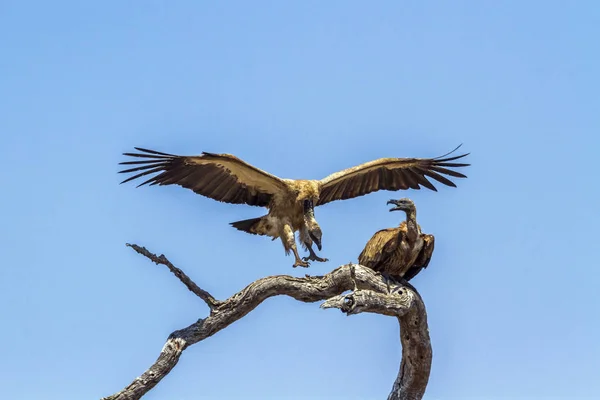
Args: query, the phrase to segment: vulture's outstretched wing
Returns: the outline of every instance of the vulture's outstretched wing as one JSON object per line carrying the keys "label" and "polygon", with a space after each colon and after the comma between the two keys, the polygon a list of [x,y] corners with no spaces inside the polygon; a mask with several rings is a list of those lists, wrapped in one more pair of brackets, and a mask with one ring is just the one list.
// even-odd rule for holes
{"label": "vulture's outstretched wing", "polygon": [[433,235],[427,234],[422,234],[421,236],[423,240],[423,247],[416,260],[413,266],[407,270],[403,278],[409,281],[417,275],[420,271],[428,266],[431,260],[432,255],[434,250],[434,244],[435,240]]}
{"label": "vulture's outstretched wing", "polygon": [[368,162],[330,175],[320,181],[320,198],[316,205],[321,205],[337,200],[343,200],[362,196],[375,191],[382,190],[394,191],[409,189],[420,189],[421,185],[437,192],[435,186],[426,178],[428,177],[448,186],[457,187],[452,181],[442,175],[443,174],[459,178],[465,178],[467,176],[447,168],[469,166],[470,164],[451,162],[469,155],[469,153],[457,156],[444,158],[459,148],[459,146],[451,152],[436,158],[384,158]]}
{"label": "vulture's outstretched wing", "polygon": [[159,173],[151,178],[141,183],[138,187],[150,183],[150,185],[165,185],[176,184],[192,190],[196,193],[218,201],[236,204],[246,204],[254,206],[267,206],[273,195],[279,191],[286,190],[287,186],[281,179],[257,168],[232,155],[226,154],[203,153],[198,156],[179,156],[135,147],[140,153],[123,153],[127,156],[144,158],[148,160],[120,162],[124,165],[140,165],[129,169],[119,171],[119,173],[138,173],[120,183],[124,183],[149,174]]}

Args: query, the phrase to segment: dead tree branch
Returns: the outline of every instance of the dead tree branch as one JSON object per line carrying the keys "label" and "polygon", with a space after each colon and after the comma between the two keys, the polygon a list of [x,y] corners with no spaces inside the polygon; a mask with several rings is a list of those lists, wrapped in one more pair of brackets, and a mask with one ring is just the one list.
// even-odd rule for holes
{"label": "dead tree branch", "polygon": [[[425,392],[431,365],[431,351],[425,307],[420,296],[410,284],[395,285],[391,294],[385,280],[378,274],[370,269],[354,264],[344,265],[323,276],[299,278],[286,275],[270,276],[255,281],[225,301],[219,301],[195,284],[185,273],[168,261],[164,255],[158,257],[139,245],[127,245],[156,263],[165,265],[195,294],[206,302],[212,310],[209,316],[170,334],[158,358],[153,365],[121,391],[101,400],[137,400],[150,390],[173,369],[186,348],[213,335],[246,315],[268,298],[280,295],[286,295],[303,302],[314,302],[328,299],[321,308],[338,308],[349,315],[368,312],[392,316],[399,318],[402,348],[402,359],[399,373],[388,400],[420,400]],[[351,294],[341,295],[348,290],[353,290]]]}
{"label": "dead tree branch", "polygon": [[396,287],[392,295],[368,290],[359,290],[346,295],[338,295],[322,303],[321,308],[337,308],[348,315],[366,312],[374,313],[397,317],[399,321],[402,347],[402,359],[399,373],[387,400],[419,400],[423,398],[429,377],[432,358],[432,354],[425,307],[421,297],[411,285]]}
{"label": "dead tree branch", "polygon": [[133,248],[136,252],[145,256],[158,265],[161,264],[166,266],[190,291],[205,301],[208,306],[212,310],[220,304],[214,297],[204,290],[199,287],[180,269],[176,267],[163,255],[157,256],[149,251],[144,247],[139,246],[135,244],[131,244],[127,243],[126,246]]}

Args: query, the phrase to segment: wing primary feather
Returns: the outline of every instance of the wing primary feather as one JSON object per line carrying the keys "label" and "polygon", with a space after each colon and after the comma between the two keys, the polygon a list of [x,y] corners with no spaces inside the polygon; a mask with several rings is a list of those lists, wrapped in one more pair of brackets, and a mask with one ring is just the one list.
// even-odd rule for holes
{"label": "wing primary feather", "polygon": [[471,165],[472,164],[464,163],[451,163],[437,162],[434,164],[438,166],[453,167],[466,167]]}
{"label": "wing primary feather", "polygon": [[451,170],[434,165],[435,166],[430,166],[428,169],[441,173],[449,175],[454,177],[461,178],[467,178],[464,174]]}
{"label": "wing primary feather", "polygon": [[426,178],[422,170],[418,168],[410,168],[411,172],[413,172],[415,178],[417,179],[418,183],[431,190],[436,191],[438,191],[437,190],[433,184]]}
{"label": "wing primary feather", "polygon": [[451,151],[443,155],[439,156],[433,159],[439,159],[447,156],[453,153],[460,148],[463,144],[464,143],[461,143],[455,148]]}
{"label": "wing primary feather", "polygon": [[403,177],[407,183],[409,188],[416,190],[420,190],[420,188],[417,178],[416,180],[416,175],[412,168],[410,168],[406,171],[396,171],[396,175],[398,176],[399,175]]}
{"label": "wing primary feather", "polygon": [[154,164],[141,166],[119,171],[118,173],[127,173],[134,172],[142,170],[151,169],[157,167],[165,168],[168,165],[165,163],[157,163],[155,162]]}
{"label": "wing primary feather", "polygon": [[423,170],[423,173],[428,176],[443,184],[448,185],[446,186],[456,187],[456,184],[451,181],[443,176],[434,171],[430,170]]}
{"label": "wing primary feather", "polygon": [[177,157],[177,156],[172,154],[161,152],[156,151],[138,147],[134,147],[136,150],[152,154],[170,157]]}
{"label": "wing primary feather", "polygon": [[149,186],[156,184],[161,184],[161,181],[157,180],[157,176],[154,176],[136,186],[138,188],[147,184],[151,182],[153,183]]}
{"label": "wing primary feather", "polygon": [[[139,174],[133,176],[121,182],[121,184],[125,183],[140,177],[156,172],[160,171],[164,168],[161,166],[156,168],[145,171]],[[137,187],[142,186],[142,184],[141,184]]]}
{"label": "wing primary feather", "polygon": [[467,153],[457,156],[445,158],[436,158],[432,159],[436,161],[436,163],[456,160],[467,156],[471,153]]}
{"label": "wing primary feather", "polygon": [[162,162],[165,160],[161,159],[152,159],[152,160],[132,161],[120,162],[119,165],[131,165],[148,164],[153,163]]}
{"label": "wing primary feather", "polygon": [[123,155],[127,156],[143,158],[149,158],[157,160],[163,160],[172,159],[173,157],[162,156],[156,155],[145,154],[135,153],[123,153]]}

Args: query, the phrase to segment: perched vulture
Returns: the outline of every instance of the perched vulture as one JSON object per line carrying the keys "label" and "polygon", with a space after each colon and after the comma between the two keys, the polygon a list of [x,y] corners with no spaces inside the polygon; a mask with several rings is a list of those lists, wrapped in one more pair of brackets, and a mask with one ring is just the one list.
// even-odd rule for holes
{"label": "perched vulture", "polygon": [[[453,151],[437,158],[384,158],[368,162],[333,174],[321,180],[302,180],[282,179],[253,166],[230,154],[217,154],[204,152],[196,156],[181,156],[135,147],[141,153],[124,153],[124,155],[144,159],[137,161],[126,161],[119,164],[136,165],[119,173],[137,173],[120,183],[124,183],[149,174],[157,174],[138,185],[168,185],[175,184],[192,190],[196,193],[221,202],[266,207],[269,213],[261,217],[230,223],[234,227],[247,233],[270,236],[274,239],[281,238],[286,254],[292,251],[296,260],[293,266],[309,267],[308,261],[328,261],[317,256],[312,248],[313,241],[321,251],[322,232],[314,216],[314,207],[338,200],[350,199],[380,190],[391,191],[426,188],[437,191],[428,177],[448,186],[457,187],[454,183],[443,175],[459,178],[467,176],[448,168],[469,166],[470,164],[452,162],[467,155],[448,157]],[[298,230],[303,246],[311,253],[302,260],[297,251],[295,234]]]}
{"label": "perched vulture", "polygon": [[398,227],[383,229],[375,233],[365,246],[358,259],[360,264],[379,272],[386,277],[397,281],[403,278],[408,281],[418,274],[422,269],[427,267],[431,259],[434,248],[434,236],[422,233],[419,225],[416,220],[416,208],[412,200],[406,198],[398,200],[391,200],[386,203],[396,205],[389,211],[405,211],[406,219]]}

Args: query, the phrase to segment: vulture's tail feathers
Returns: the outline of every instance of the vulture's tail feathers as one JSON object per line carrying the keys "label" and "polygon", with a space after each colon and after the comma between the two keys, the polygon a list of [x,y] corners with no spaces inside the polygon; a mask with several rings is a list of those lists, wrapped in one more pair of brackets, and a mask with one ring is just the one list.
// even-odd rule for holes
{"label": "vulture's tail feathers", "polygon": [[257,218],[253,218],[245,220],[238,221],[230,223],[233,227],[239,230],[252,234],[264,235],[265,234],[259,227],[261,221],[263,217],[259,217]]}

